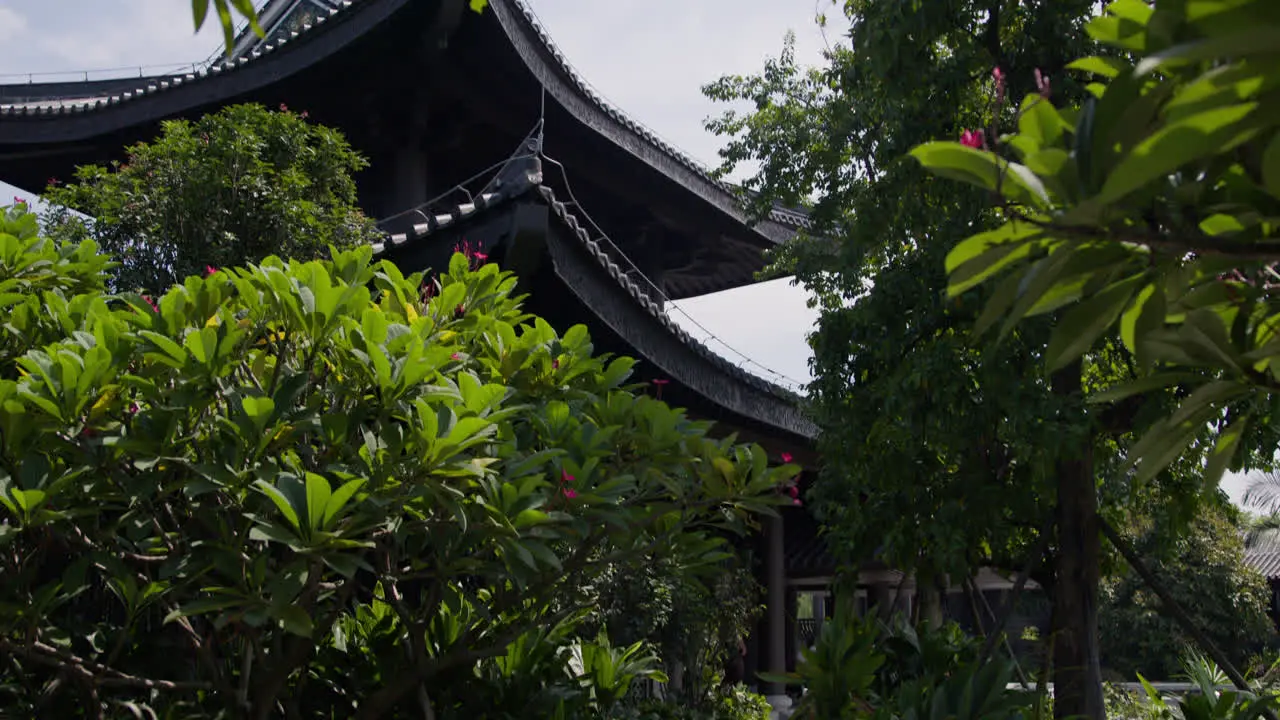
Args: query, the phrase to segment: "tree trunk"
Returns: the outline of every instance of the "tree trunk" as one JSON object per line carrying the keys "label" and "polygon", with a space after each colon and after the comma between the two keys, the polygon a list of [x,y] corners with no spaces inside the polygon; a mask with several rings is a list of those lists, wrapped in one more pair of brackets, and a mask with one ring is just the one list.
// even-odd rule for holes
{"label": "tree trunk", "polygon": [[[1086,438],[1076,451],[1058,462],[1058,556],[1054,592],[1054,651],[1053,670],[1055,719],[1072,717],[1100,720],[1105,719],[1098,638],[1097,600],[1099,580],[1100,540],[1097,522],[1097,498],[1093,470],[1092,444]],[[1053,375],[1052,386],[1055,394],[1068,396],[1081,394],[1081,364],[1076,362]]]}
{"label": "tree trunk", "polygon": [[919,605],[919,622],[935,629],[940,628],[944,621],[944,614],[942,600],[942,594],[939,588],[939,583],[934,575],[928,574],[917,583],[917,594]]}

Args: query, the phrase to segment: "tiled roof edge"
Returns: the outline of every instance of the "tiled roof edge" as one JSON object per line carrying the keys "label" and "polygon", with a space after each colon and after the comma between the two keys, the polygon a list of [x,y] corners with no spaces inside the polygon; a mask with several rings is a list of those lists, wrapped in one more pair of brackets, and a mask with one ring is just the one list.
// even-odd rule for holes
{"label": "tiled roof edge", "polygon": [[573,233],[586,250],[617,284],[652,316],[683,343],[724,372],[757,389],[792,403],[799,403],[802,399],[798,394],[764,379],[739,367],[694,338],[668,315],[610,256],[591,235],[589,231],[567,207],[564,203],[558,201],[552,189],[545,186],[538,186],[537,191],[560,219]]}
{"label": "tiled roof edge", "polygon": [[591,235],[590,231],[562,202],[558,201],[552,189],[541,184],[541,173],[531,172],[520,181],[476,197],[474,201],[460,205],[450,213],[426,215],[424,220],[403,233],[388,234],[383,242],[374,244],[375,255],[381,255],[391,250],[419,240],[439,230],[456,225],[490,208],[533,192],[550,207],[562,224],[569,228],[587,252],[627,295],[681,342],[723,372],[756,389],[796,405],[803,399],[799,395],[739,367],[694,338],[668,315],[609,255]]}
{"label": "tiled roof edge", "polygon": [[[730,185],[712,175],[706,167],[679,149],[662,139],[652,131],[611,104],[591,87],[582,76],[577,73],[543,27],[525,0],[507,0],[517,11],[521,18],[534,32],[546,51],[556,62],[558,70],[568,78],[577,90],[600,110],[663,153],[675,160],[721,191],[736,198],[736,194]],[[791,228],[808,228],[810,224],[808,217],[800,212],[779,208],[770,212],[769,219]]]}
{"label": "tiled roof edge", "polygon": [[330,9],[327,15],[322,15],[274,44],[264,44],[254,49],[251,53],[234,61],[223,61],[195,72],[182,75],[160,76],[138,79],[145,84],[132,91],[76,103],[6,105],[0,107],[0,117],[23,117],[38,116],[43,117],[87,112],[113,106],[180,86],[197,82],[226,73],[240,71],[258,59],[286,46],[311,32],[314,28],[348,12],[349,8],[357,4],[355,0],[343,0],[338,8]]}

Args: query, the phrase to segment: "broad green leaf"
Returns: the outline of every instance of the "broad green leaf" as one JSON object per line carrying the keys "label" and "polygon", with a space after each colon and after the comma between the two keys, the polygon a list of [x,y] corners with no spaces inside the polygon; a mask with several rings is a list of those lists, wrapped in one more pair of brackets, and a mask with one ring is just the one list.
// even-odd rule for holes
{"label": "broad green leaf", "polygon": [[363,478],[356,478],[345,483],[333,492],[326,505],[321,525],[321,529],[329,529],[333,522],[343,514],[352,496],[366,484],[367,480]]}
{"label": "broad green leaf", "polygon": [[308,527],[312,530],[319,530],[324,527],[327,510],[332,491],[329,481],[324,477],[316,473],[307,472],[306,477],[306,505],[308,517]]}
{"label": "broad green leaf", "polygon": [[1246,385],[1233,381],[1213,381],[1202,385],[1181,402],[1178,408],[1169,419],[1170,424],[1179,425],[1189,421],[1206,408],[1222,407],[1248,394],[1252,390]]}
{"label": "broad green leaf", "polygon": [[247,416],[253,420],[258,427],[263,427],[271,414],[275,409],[275,404],[272,398],[263,396],[254,397],[251,396],[242,398],[241,404]]}
{"label": "broad green leaf", "polygon": [[938,175],[968,183],[987,190],[997,191],[1015,201],[1023,204],[1042,207],[1049,202],[1047,192],[1038,177],[1023,165],[1002,160],[993,153],[968,147],[959,143],[947,141],[924,143],[913,149],[910,155],[919,161],[925,168]]}
{"label": "broad green leaf", "polygon": [[278,616],[282,627],[289,633],[303,637],[310,638],[313,631],[313,623],[306,610],[299,606],[290,604],[279,609]]}
{"label": "broad green leaf", "polygon": [[1114,202],[1156,180],[1161,180],[1179,168],[1198,159],[1228,151],[1245,142],[1258,131],[1250,116],[1259,108],[1258,103],[1244,103],[1193,115],[1161,129],[1137,145],[1118,164],[1107,178],[1097,199],[1103,202]]}
{"label": "broad green leaf", "polygon": [[1234,420],[1220,433],[1208,458],[1205,466],[1204,481],[1206,487],[1216,488],[1225,472],[1231,465],[1240,445],[1241,438],[1248,425],[1248,417],[1242,417]]}
{"label": "broad green leaf", "polygon": [[1029,255],[1033,241],[1043,237],[1042,231],[1031,223],[1010,221],[995,230],[976,234],[957,244],[946,256],[946,269],[949,275],[948,295],[954,297],[979,284],[1002,269]]}
{"label": "broad green leaf", "polygon": [[1140,276],[1116,283],[1077,305],[1061,318],[1054,329],[1045,354],[1046,367],[1051,372],[1058,370],[1085,353],[1114,322],[1143,282],[1147,280]]}
{"label": "broad green leaf", "polygon": [[973,332],[980,336],[985,334],[999,320],[1005,316],[1016,299],[1022,283],[1022,276],[1018,273],[1011,273],[1002,280],[986,303],[982,312],[975,323]]}
{"label": "broad green leaf", "polygon": [[1129,351],[1136,354],[1137,350],[1136,340],[1138,320],[1143,309],[1156,290],[1156,286],[1152,284],[1141,289],[1133,301],[1123,313],[1121,317],[1120,329],[1122,342]]}
{"label": "broad green leaf", "polygon": [[191,617],[243,606],[245,602],[244,598],[228,595],[220,595],[212,597],[203,598],[185,603],[175,610],[169,613],[164,619],[164,623],[167,624],[183,617]]}
{"label": "broad green leaf", "polygon": [[1109,78],[1113,78],[1130,68],[1129,64],[1119,59],[1096,56],[1090,56],[1072,62],[1067,65],[1067,69],[1079,70],[1103,76]]}
{"label": "broad green leaf", "polygon": [[1265,188],[1272,196],[1280,199],[1280,132],[1277,132],[1268,143],[1261,160],[1262,168],[1262,177]]}
{"label": "broad green leaf", "polygon": [[271,499],[288,523],[296,530],[302,530],[298,514],[286,496],[275,486],[263,480],[258,480],[253,483],[257,489]]}
{"label": "broad green leaf", "polygon": [[909,153],[927,169],[936,174],[971,184],[986,190],[995,190],[1001,174],[1001,168],[997,158],[993,153],[968,147],[955,142],[945,141],[939,141],[922,144]]}
{"label": "broad green leaf", "polygon": [[1235,59],[1257,54],[1278,52],[1277,41],[1280,36],[1280,27],[1263,25],[1264,26],[1244,27],[1231,34],[1206,38],[1174,46],[1146,56],[1138,63],[1134,74],[1145,75],[1172,65],[1211,60],[1228,57]]}
{"label": "broad green leaf", "polygon": [[1166,372],[1157,374],[1144,376],[1133,380],[1116,384],[1089,396],[1088,402],[1092,404],[1102,404],[1115,402],[1136,394],[1144,394],[1151,391],[1179,385],[1190,385],[1205,381],[1203,376],[1187,372]]}
{"label": "broad green leaf", "polygon": [[1156,423],[1129,451],[1127,462],[1130,466],[1137,465],[1134,482],[1145,483],[1164,469],[1185,451],[1195,438],[1206,431],[1207,425],[1214,416],[1215,407],[1202,407],[1187,420],[1180,425],[1175,425],[1166,420]]}
{"label": "broad green leaf", "polygon": [[192,0],[192,10],[195,29],[198,32],[202,27],[207,17],[208,12],[209,0]]}
{"label": "broad green leaf", "polygon": [[1032,139],[1040,145],[1049,148],[1057,148],[1065,132],[1070,129],[1054,107],[1048,100],[1036,95],[1031,95],[1023,102],[1018,121],[1019,133]]}

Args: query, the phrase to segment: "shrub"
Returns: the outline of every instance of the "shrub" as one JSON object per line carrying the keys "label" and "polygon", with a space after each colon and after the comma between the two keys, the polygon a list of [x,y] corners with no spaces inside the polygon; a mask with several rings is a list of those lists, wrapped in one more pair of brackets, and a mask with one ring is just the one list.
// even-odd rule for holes
{"label": "shrub", "polygon": [[[708,437],[709,426],[624,385],[633,361],[597,357],[582,326],[560,333],[521,312],[511,275],[456,255],[425,303],[422,274],[406,277],[365,248],[335,253],[332,261],[265,261],[188,279],[159,298],[102,293],[102,262],[90,246],[56,245],[37,236],[31,216],[10,210],[0,222],[0,304],[9,320],[0,335],[0,656],[3,705],[30,716],[71,717],[152,710],[165,717],[388,717],[483,694],[491,674],[518,665],[524,652],[588,652],[572,635],[591,601],[586,590],[606,568],[657,556],[695,565],[725,558],[723,537],[778,501],[774,488],[797,471],[794,466],[769,469],[762,450]],[[555,713],[602,712],[626,687],[608,687],[582,662],[560,677]],[[631,678],[651,673],[642,647],[608,649],[609,662],[628,663]]]}
{"label": "shrub", "polygon": [[[359,211],[353,174],[368,165],[337,130],[307,123],[305,113],[275,112],[253,104],[227,107],[193,122],[184,120],[165,121],[158,139],[128,147],[126,162],[78,167],[74,180],[64,186],[52,180],[43,197],[53,206],[45,219],[52,235],[70,242],[91,237],[118,263],[113,275],[119,288],[160,292],[187,276],[203,273],[206,268],[260,261],[271,254],[302,261],[325,257],[329,246],[344,248],[367,243],[375,234],[374,224]],[[70,210],[92,217],[86,222]]]}

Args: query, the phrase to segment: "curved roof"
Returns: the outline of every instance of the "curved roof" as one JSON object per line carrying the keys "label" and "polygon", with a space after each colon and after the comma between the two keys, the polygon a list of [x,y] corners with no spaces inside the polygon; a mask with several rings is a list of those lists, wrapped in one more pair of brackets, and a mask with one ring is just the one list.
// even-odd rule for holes
{"label": "curved roof", "polygon": [[[549,207],[558,223],[579,246],[579,255],[587,258],[613,282],[611,294],[618,301],[640,311],[665,334],[673,338],[696,358],[696,364],[714,372],[700,374],[697,367],[675,362],[670,353],[645,358],[646,362],[660,369],[671,378],[731,413],[784,432],[806,443],[816,437],[817,427],[800,409],[801,398],[796,394],[739,367],[701,343],[675,322],[615,260],[603,245],[611,241],[597,236],[542,181],[541,167],[537,158],[522,157],[502,172],[505,181],[493,191],[477,195],[472,202],[458,205],[452,212],[428,216],[402,233],[387,235],[385,241],[374,246],[375,253],[383,254],[432,238],[442,230],[460,226],[489,210],[520,199],[532,199]],[[600,306],[581,296],[582,303],[631,345],[638,348],[646,344],[637,335],[645,331],[636,322],[609,321]],[[579,290],[579,282],[565,282],[573,293]]]}
{"label": "curved roof", "polygon": [[[192,107],[221,102],[307,68],[389,18],[410,0],[335,0],[325,10],[314,9],[296,30],[272,33],[267,40],[241,47],[235,57],[190,73],[94,81],[0,85],[0,142],[65,142],[103,135],[138,122],[137,116],[111,112],[130,105],[151,118],[175,114]],[[555,100],[577,118],[729,216],[746,225],[754,224],[740,204],[734,188],[715,177],[703,166],[606,101],[571,66],[523,0],[490,0],[488,10],[496,17],[507,38],[531,72]],[[754,225],[753,230],[773,245],[787,241],[796,229],[809,227],[806,212],[776,207],[767,218]],[[441,16],[455,12],[468,0],[440,0]]]}

